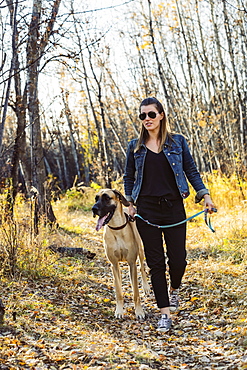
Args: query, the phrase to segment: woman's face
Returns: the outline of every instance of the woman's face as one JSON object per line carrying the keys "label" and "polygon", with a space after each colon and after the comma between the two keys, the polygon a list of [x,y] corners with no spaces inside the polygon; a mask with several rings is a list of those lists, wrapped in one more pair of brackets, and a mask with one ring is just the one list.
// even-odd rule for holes
{"label": "woman's face", "polygon": [[[160,122],[163,118],[164,117],[164,113],[159,113],[155,105],[153,104],[146,106],[141,106],[140,117],[142,119],[143,123],[143,125],[149,132],[158,133],[160,128]],[[148,114],[149,112],[149,116]],[[155,115],[156,113],[156,117]]]}

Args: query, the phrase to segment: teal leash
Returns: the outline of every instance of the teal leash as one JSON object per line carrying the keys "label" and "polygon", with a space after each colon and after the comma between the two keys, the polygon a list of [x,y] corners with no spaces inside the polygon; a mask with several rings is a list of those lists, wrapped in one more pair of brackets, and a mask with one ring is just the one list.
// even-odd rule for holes
{"label": "teal leash", "polygon": [[[208,208],[204,210],[199,212],[180,222],[174,224],[164,225],[160,225],[154,224],[145,219],[141,216],[138,214],[134,214],[136,215],[134,216],[139,218],[146,223],[151,226],[159,228],[169,228],[177,226],[187,222],[203,213],[204,213],[204,220],[206,224],[212,232],[216,232],[215,231],[211,224],[210,217],[209,218],[207,217],[209,212]],[[210,209],[214,212],[217,212],[217,209],[215,208]]]}
{"label": "teal leash", "polygon": [[[211,216],[207,217],[208,213],[208,209],[204,210],[204,220],[206,224],[214,234],[215,230],[212,226],[211,223],[210,217]],[[216,208],[212,208],[212,211],[216,213],[217,211],[217,209]]]}

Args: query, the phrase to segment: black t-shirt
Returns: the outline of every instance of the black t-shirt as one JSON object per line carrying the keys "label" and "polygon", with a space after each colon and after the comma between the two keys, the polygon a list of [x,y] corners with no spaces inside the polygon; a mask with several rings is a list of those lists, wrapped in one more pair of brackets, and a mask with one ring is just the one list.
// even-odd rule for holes
{"label": "black t-shirt", "polygon": [[180,194],[176,183],[174,173],[163,151],[156,153],[148,149],[147,148],[147,152],[144,165],[142,188],[141,186],[140,196],[163,196],[169,200],[174,200],[180,198]]}

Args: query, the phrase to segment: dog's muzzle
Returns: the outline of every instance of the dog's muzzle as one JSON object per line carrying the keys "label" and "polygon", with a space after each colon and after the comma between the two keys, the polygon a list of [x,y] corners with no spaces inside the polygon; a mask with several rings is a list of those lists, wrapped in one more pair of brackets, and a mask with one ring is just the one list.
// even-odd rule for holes
{"label": "dog's muzzle", "polygon": [[96,231],[98,231],[110,221],[114,214],[115,210],[116,207],[111,206],[110,209],[106,210],[104,211],[106,212],[102,212],[102,208],[96,203],[92,208],[93,213],[93,217],[99,216],[96,227]]}

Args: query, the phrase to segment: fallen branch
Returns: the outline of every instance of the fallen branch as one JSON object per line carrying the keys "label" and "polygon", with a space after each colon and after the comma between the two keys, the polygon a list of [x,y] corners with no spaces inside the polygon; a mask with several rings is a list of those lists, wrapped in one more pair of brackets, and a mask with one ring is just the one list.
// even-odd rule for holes
{"label": "fallen branch", "polygon": [[48,247],[52,252],[58,253],[64,256],[74,257],[78,255],[85,255],[88,259],[92,259],[95,257],[96,253],[93,253],[83,248],[69,247],[59,247],[54,244],[53,244]]}
{"label": "fallen branch", "polygon": [[5,308],[3,303],[1,299],[0,300],[0,325],[3,325],[4,319]]}

